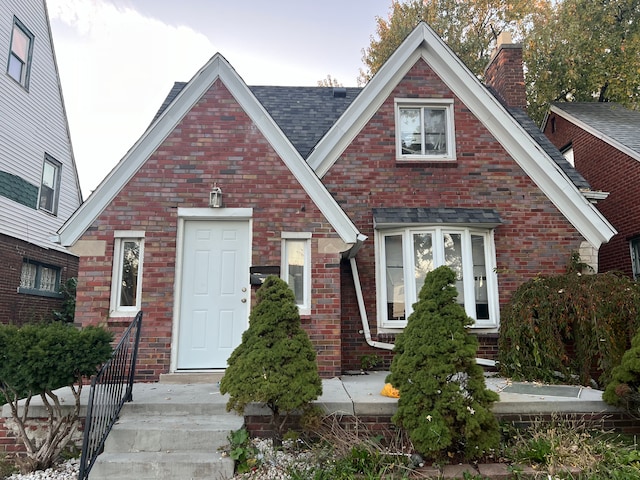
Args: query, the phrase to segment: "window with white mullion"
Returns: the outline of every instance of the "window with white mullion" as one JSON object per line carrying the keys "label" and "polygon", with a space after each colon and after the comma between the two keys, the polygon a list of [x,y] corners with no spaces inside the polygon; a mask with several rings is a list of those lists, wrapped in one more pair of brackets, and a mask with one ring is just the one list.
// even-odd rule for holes
{"label": "window with white mullion", "polygon": [[381,327],[398,328],[405,327],[407,319],[413,310],[412,306],[418,299],[426,274],[441,265],[448,265],[456,274],[457,302],[464,307],[467,315],[476,320],[475,326],[492,327],[497,325],[497,286],[493,268],[495,262],[492,235],[490,231],[474,230],[465,228],[426,227],[420,228],[394,229],[379,233],[380,246],[379,253],[382,277],[379,282],[381,289]]}

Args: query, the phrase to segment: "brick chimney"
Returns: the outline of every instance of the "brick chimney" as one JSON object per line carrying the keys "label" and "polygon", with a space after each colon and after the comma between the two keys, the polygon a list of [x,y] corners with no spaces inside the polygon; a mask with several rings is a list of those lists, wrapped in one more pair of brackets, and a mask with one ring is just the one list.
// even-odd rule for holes
{"label": "brick chimney", "polygon": [[498,36],[496,48],[488,65],[485,70],[484,76],[486,86],[492,89],[500,101],[508,107],[517,107],[526,109],[526,95],[524,79],[522,55],[522,45],[513,43],[509,32],[504,31]]}

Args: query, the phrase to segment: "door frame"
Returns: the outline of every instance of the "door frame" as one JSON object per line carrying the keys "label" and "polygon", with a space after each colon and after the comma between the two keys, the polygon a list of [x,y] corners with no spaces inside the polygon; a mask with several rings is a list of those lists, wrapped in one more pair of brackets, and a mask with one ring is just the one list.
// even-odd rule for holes
{"label": "door frame", "polygon": [[[176,256],[175,263],[173,312],[170,369],[170,373],[177,373],[177,354],[180,316],[181,296],[183,269],[184,230],[186,221],[209,221],[244,220],[248,221],[249,231],[247,248],[249,253],[249,267],[251,263],[252,253],[253,208],[186,208],[178,207],[178,217],[176,243]],[[246,273],[246,284],[247,292],[251,292],[249,269]],[[251,302],[249,301],[247,307],[247,326],[248,324],[248,316],[250,312]],[[188,371],[194,374],[194,369]],[[204,372],[213,370],[203,369]]]}

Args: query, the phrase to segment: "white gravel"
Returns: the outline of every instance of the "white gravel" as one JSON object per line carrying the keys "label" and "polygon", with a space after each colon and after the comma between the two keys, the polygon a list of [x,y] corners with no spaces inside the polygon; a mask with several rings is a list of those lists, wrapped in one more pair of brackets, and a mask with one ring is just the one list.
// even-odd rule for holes
{"label": "white gravel", "polygon": [[37,471],[27,474],[14,474],[8,477],[7,480],[77,480],[79,469],[79,459],[71,459],[50,469]]}
{"label": "white gravel", "polygon": [[258,439],[252,439],[252,443],[260,452],[257,456],[260,463],[252,472],[236,475],[232,480],[289,480],[288,470],[295,467],[298,471],[313,467],[314,461],[312,453],[291,445],[285,440],[283,450],[274,451],[272,447],[272,441],[269,439]]}

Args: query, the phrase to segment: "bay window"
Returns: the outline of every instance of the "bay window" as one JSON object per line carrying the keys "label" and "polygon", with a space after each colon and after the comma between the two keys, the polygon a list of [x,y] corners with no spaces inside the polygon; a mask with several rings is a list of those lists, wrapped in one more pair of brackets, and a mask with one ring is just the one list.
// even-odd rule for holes
{"label": "bay window", "polygon": [[417,226],[383,229],[377,230],[378,258],[379,311],[380,327],[385,328],[403,328],[409,316],[413,311],[412,306],[417,300],[427,273],[442,265],[448,265],[456,274],[455,286],[458,292],[457,302],[464,307],[467,315],[475,320],[475,326],[489,328],[498,326],[498,306],[497,283],[494,271],[495,265],[495,253],[492,229],[470,228],[454,226]]}

